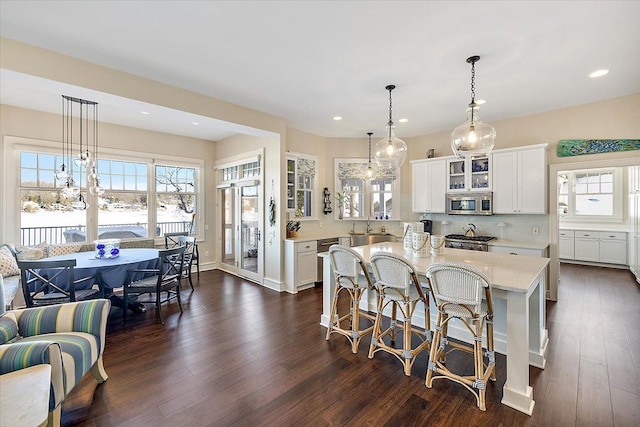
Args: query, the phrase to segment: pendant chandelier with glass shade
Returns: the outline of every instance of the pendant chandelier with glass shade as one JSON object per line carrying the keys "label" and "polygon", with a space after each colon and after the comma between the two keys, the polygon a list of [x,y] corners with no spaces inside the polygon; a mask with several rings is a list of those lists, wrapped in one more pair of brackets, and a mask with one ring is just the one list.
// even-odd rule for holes
{"label": "pendant chandelier with glass shade", "polygon": [[478,114],[478,106],[475,100],[475,63],[481,59],[478,55],[467,58],[466,62],[471,64],[471,101],[467,110],[468,116],[466,122],[454,129],[451,135],[451,144],[454,155],[459,158],[474,156],[485,156],[489,154],[494,146],[496,133],[494,128],[490,125],[481,121]]}
{"label": "pendant chandelier with glass shade", "polygon": [[375,144],[375,159],[377,164],[381,170],[399,170],[406,158],[407,150],[407,146],[405,142],[394,135],[394,125],[392,117],[392,97],[391,92],[397,86],[393,85],[389,85],[384,88],[389,91],[389,117],[387,129],[388,129],[388,135]]}
{"label": "pendant chandelier with glass shade", "polygon": [[[74,176],[74,167],[89,169],[88,180],[90,184],[89,192],[94,195],[100,195],[104,194],[104,188],[100,187],[98,172],[98,102],[62,95],[62,144],[63,160],[55,175],[56,179],[62,183],[61,193],[66,197],[75,199],[73,206],[78,209],[87,209],[86,198],[81,193],[81,183],[76,183]],[[77,155],[72,154],[76,145],[78,150]]]}

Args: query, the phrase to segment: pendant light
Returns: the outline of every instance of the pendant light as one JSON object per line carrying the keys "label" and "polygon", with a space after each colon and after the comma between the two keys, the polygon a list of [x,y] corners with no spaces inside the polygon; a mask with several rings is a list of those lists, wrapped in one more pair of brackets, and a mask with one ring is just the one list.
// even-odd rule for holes
{"label": "pendant light", "polygon": [[392,91],[397,86],[393,85],[389,85],[384,88],[389,91],[389,107],[388,136],[380,140],[375,147],[375,158],[377,165],[383,170],[399,170],[406,158],[407,146],[405,142],[395,136],[392,115]]}
{"label": "pendant light", "polygon": [[367,169],[365,173],[365,178],[368,179],[372,179],[374,176],[374,171],[372,167],[371,156],[371,138],[373,134],[372,132],[367,132],[368,138],[368,164]]}
{"label": "pendant light", "polygon": [[478,106],[475,101],[475,63],[481,59],[478,55],[467,58],[466,62],[471,64],[471,101],[467,110],[468,114],[466,122],[454,129],[451,135],[451,144],[454,155],[459,158],[474,156],[485,156],[489,154],[494,146],[496,133],[494,128],[490,125],[481,121],[478,114]]}
{"label": "pendant light", "polygon": [[[76,198],[72,206],[76,209],[86,209],[87,205],[85,197],[81,193],[81,183],[77,186],[74,178],[73,165],[85,169],[89,167],[90,171],[87,177],[90,184],[89,192],[94,195],[100,195],[104,193],[104,189],[99,184],[99,179],[97,171],[98,159],[98,103],[69,96],[62,95],[62,141],[63,161],[55,174],[57,179],[62,182],[62,193],[65,197]],[[77,157],[72,161],[72,152],[76,143],[79,149]],[[74,123],[74,106],[78,107],[79,120]],[[93,153],[89,150],[93,148]]]}

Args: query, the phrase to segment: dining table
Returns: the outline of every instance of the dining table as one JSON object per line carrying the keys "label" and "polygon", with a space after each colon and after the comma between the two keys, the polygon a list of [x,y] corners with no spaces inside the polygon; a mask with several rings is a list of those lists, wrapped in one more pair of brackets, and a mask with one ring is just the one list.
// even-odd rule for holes
{"label": "dining table", "polygon": [[[105,297],[109,297],[114,305],[122,307],[123,303],[121,299],[113,294],[113,289],[122,287],[127,279],[128,271],[134,269],[152,269],[157,268],[159,256],[159,250],[150,248],[133,248],[129,249],[120,249],[117,257],[109,258],[96,258],[96,252],[90,251],[78,252],[50,257],[43,259],[48,261],[61,260],[75,260],[74,275],[76,279],[84,277],[94,276],[95,280],[89,280],[83,283],[79,289],[85,289],[97,284],[105,293]],[[143,305],[135,304],[129,307],[136,311],[144,311]],[[142,273],[137,273],[139,277],[134,276],[133,281],[141,278]],[[40,270],[41,274],[47,272]]]}
{"label": "dining table", "polygon": [[[419,278],[427,284],[426,271],[433,263],[454,262],[470,265],[480,270],[489,277],[494,307],[494,342],[496,351],[506,356],[506,380],[503,387],[502,403],[529,415],[533,413],[535,403],[529,377],[529,365],[544,369],[546,361],[545,356],[548,340],[548,331],[546,325],[546,289],[548,258],[446,248],[441,254],[426,256],[413,256],[411,252],[405,252],[402,242],[386,242],[350,248],[363,257],[365,264],[369,269],[371,255],[377,252],[391,253],[405,257],[414,267]],[[331,300],[335,291],[335,281],[328,252],[317,255],[323,258],[323,310],[320,322],[324,327],[328,327],[330,319]],[[371,312],[376,310],[376,292],[365,291],[360,303],[362,309]],[[465,328],[449,325],[449,336],[469,343],[472,337]],[[423,328],[425,324],[421,309],[417,309],[413,322]],[[431,324],[435,326],[436,307],[431,297]]]}

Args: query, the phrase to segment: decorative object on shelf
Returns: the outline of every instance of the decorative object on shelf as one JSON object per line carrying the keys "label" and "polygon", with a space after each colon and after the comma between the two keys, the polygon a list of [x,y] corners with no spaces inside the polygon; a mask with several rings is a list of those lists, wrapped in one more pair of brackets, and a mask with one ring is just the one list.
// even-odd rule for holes
{"label": "decorative object on shelf", "polygon": [[294,238],[298,236],[298,230],[300,229],[301,223],[298,221],[290,221],[287,223],[286,230],[286,237],[289,238]]}
{"label": "decorative object on shelf", "polygon": [[435,150],[432,148],[427,151],[427,158],[434,158],[435,156]]}
{"label": "decorative object on shelf", "polygon": [[118,257],[120,252],[120,239],[103,239],[94,241],[95,249],[95,258],[100,259],[109,259]]}
{"label": "decorative object on shelf", "polygon": [[331,201],[331,197],[330,199],[331,194],[326,186],[323,191],[324,201],[324,206],[323,210],[324,214],[328,214],[332,212]]}
{"label": "decorative object on shelf", "polygon": [[466,62],[471,64],[471,101],[469,105],[467,121],[463,124],[454,129],[451,135],[451,144],[453,152],[458,158],[483,155],[485,156],[490,153],[494,146],[496,134],[495,129],[490,125],[481,121],[478,114],[478,105],[475,101],[475,63],[481,59],[478,55],[467,58]]}
{"label": "decorative object on shelf", "polygon": [[[82,169],[75,175],[73,169],[74,165],[80,168],[90,168],[87,178],[90,183],[89,192],[94,195],[100,195],[104,194],[104,188],[100,187],[98,172],[98,103],[65,95],[62,95],[62,163],[55,173],[56,179],[62,183],[62,195],[69,198],[76,198],[72,206],[76,209],[83,210],[87,208],[86,198],[81,194],[81,186]],[[78,152],[76,158],[72,161],[74,145],[77,140]],[[76,177],[80,183],[76,185]],[[74,111],[77,104],[78,112]]]}
{"label": "decorative object on shelf", "polygon": [[389,117],[387,129],[388,129],[388,135],[377,143],[375,147],[375,157],[377,165],[383,170],[393,170],[397,169],[399,171],[406,158],[407,150],[407,146],[405,142],[394,135],[394,125],[392,117],[392,97],[391,92],[397,86],[393,85],[389,85],[384,88],[389,91]]}
{"label": "decorative object on shelf", "polygon": [[500,230],[500,239],[503,240],[504,238],[504,230],[507,226],[508,228],[508,224],[504,222],[500,222],[495,226],[498,227]]}
{"label": "decorative object on shelf", "polygon": [[575,140],[561,140],[558,142],[557,153],[557,157],[564,157],[606,153],[613,152],[620,152],[636,150],[640,150],[640,139],[579,139]]}
{"label": "decorative object on shelf", "polygon": [[373,134],[372,132],[367,132],[368,138],[368,162],[366,171],[364,175],[365,179],[372,179],[376,175],[374,170],[373,170],[371,158],[371,138]]}

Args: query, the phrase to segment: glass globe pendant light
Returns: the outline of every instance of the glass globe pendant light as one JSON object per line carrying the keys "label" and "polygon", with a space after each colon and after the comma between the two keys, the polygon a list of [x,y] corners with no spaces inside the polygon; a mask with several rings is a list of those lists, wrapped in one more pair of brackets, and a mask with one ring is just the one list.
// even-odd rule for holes
{"label": "glass globe pendant light", "polygon": [[471,64],[471,101],[467,110],[468,114],[466,122],[454,129],[451,135],[451,144],[454,155],[459,158],[474,156],[485,156],[489,154],[494,146],[496,133],[494,128],[490,125],[481,121],[478,114],[478,106],[475,101],[475,63],[480,60],[480,56],[472,56],[467,58],[466,62]]}
{"label": "glass globe pendant light", "polygon": [[394,125],[392,117],[392,97],[391,92],[397,86],[393,85],[389,85],[384,88],[389,91],[389,117],[387,129],[388,129],[388,136],[380,140],[375,146],[375,159],[378,166],[383,170],[399,170],[406,158],[407,150],[407,146],[405,142],[394,135]]}

